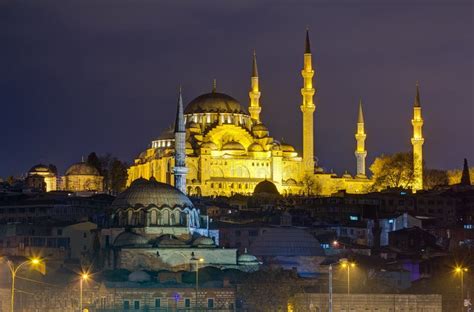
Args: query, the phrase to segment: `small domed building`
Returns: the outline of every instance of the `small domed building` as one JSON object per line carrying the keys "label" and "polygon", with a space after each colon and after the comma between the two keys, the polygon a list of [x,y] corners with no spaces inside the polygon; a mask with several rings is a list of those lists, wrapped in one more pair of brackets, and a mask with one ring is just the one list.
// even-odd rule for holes
{"label": "small domed building", "polygon": [[57,190],[57,178],[56,173],[48,166],[41,164],[39,164],[32,167],[28,172],[26,180],[26,183],[28,187],[48,192]]}
{"label": "small domed building", "polygon": [[100,174],[98,170],[93,166],[84,162],[80,162],[74,164],[68,168],[65,175],[62,179],[63,189],[67,191],[80,192],[90,191],[97,192],[103,192],[104,188],[103,183],[104,178]]}
{"label": "small domed building", "polygon": [[255,270],[255,266],[238,264],[237,249],[225,249],[217,248],[219,237],[218,230],[208,230],[206,217],[201,215],[187,196],[175,187],[152,179],[148,180],[142,178],[134,181],[125,191],[118,195],[111,205],[111,214],[109,226],[100,230],[100,240],[101,248],[104,252],[105,267],[111,269],[127,269],[131,271],[144,270],[167,270],[176,271],[193,269],[193,258],[203,258],[201,266],[213,266],[219,268],[234,268],[248,271]]}

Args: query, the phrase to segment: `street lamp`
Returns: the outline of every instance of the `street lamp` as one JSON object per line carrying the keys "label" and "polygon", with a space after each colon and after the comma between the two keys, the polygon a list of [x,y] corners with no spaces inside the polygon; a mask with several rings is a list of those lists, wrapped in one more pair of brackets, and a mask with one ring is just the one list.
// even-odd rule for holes
{"label": "street lamp", "polygon": [[80,275],[80,312],[83,312],[83,282],[87,281],[88,280],[90,276],[88,272],[82,272]]}
{"label": "street lamp", "polygon": [[203,262],[205,260],[202,258],[197,258],[194,253],[193,251],[191,254],[192,258],[189,260],[197,262],[196,263],[196,284],[195,301],[195,306],[197,310],[198,304],[198,293],[199,287],[198,283],[199,273],[198,275],[199,269],[199,262]]}
{"label": "street lamp", "polygon": [[41,264],[41,259],[37,258],[32,258],[23,262],[16,266],[15,265],[12,260],[8,260],[7,263],[11,273],[12,282],[11,283],[11,312],[14,312],[15,282],[16,277],[17,273],[25,264],[29,264],[33,266],[37,266]]}
{"label": "street lamp", "polygon": [[464,289],[463,291],[464,285],[464,273],[469,271],[467,267],[460,266],[456,266],[454,270],[456,272],[454,273],[460,274],[461,284],[461,311],[464,311],[463,304],[464,306]]}
{"label": "street lamp", "polygon": [[349,312],[350,304],[350,270],[351,268],[355,268],[356,264],[353,262],[348,261],[350,260],[345,259],[341,259],[340,264],[343,269],[347,269],[347,286],[348,304],[348,310]]}

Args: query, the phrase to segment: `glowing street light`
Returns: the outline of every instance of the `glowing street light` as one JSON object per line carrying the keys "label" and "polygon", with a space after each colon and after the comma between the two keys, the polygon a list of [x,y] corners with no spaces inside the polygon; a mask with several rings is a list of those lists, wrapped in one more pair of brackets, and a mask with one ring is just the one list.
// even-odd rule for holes
{"label": "glowing street light", "polygon": [[44,267],[40,267],[43,264],[40,258],[31,258],[15,266],[15,265],[12,260],[8,260],[7,263],[11,273],[11,280],[12,278],[11,287],[11,307],[10,312],[14,312],[15,294],[15,282],[16,276],[18,272],[24,265],[29,264],[34,267],[39,267],[39,270],[42,274],[45,274],[45,270]]}
{"label": "glowing street light", "polygon": [[348,304],[348,310],[349,312],[350,302],[350,272],[351,268],[355,268],[356,265],[355,262],[351,262],[347,259],[341,259],[340,264],[343,269],[347,269],[347,286]]}
{"label": "glowing street light", "polygon": [[189,260],[197,262],[196,263],[196,284],[195,303],[195,308],[199,307],[198,306],[198,293],[199,287],[198,283],[199,273],[199,263],[204,261],[204,259],[202,258],[197,258],[194,253],[193,251],[191,254],[192,258]]}
{"label": "glowing street light", "polygon": [[460,266],[456,266],[454,270],[454,271],[456,274],[460,274],[461,288],[461,311],[464,311],[463,304],[464,306],[464,289],[463,291],[464,285],[464,273],[469,271],[467,267]]}
{"label": "glowing street light", "polygon": [[88,280],[90,276],[88,272],[82,272],[80,275],[80,312],[83,312],[83,282],[87,281]]}

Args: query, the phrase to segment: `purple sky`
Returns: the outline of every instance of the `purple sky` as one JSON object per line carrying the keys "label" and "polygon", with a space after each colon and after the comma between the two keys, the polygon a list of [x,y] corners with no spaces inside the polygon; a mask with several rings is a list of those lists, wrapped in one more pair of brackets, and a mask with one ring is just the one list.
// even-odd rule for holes
{"label": "purple sky", "polygon": [[309,25],[318,92],[318,104],[315,115],[315,150],[322,166],[340,173],[346,169],[355,171],[354,136],[358,99],[363,98],[367,134],[368,166],[378,154],[410,150],[412,104],[415,93],[415,81],[420,81],[425,137],[424,153],[427,166],[434,168],[453,168],[462,166],[462,158],[467,157],[474,166],[473,91],[473,1],[399,0],[215,1],[101,0],[34,1],[4,0],[0,3],[0,121],[1,127],[0,176],[23,174],[36,163],[55,163],[61,172],[93,150],[100,154],[109,152],[129,162],[173,121],[178,84],[182,84],[185,102],[211,90],[212,79],[217,78],[218,90],[234,97],[247,107],[252,49],[257,50],[261,89],[262,117],[274,137],[301,148],[301,74],[305,28]]}

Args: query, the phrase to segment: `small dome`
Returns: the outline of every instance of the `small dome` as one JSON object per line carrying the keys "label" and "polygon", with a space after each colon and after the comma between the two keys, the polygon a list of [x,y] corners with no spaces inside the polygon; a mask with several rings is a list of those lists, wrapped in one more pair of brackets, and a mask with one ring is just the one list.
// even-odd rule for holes
{"label": "small dome", "polygon": [[135,271],[129,274],[128,279],[131,282],[147,282],[151,280],[151,276],[146,272],[139,270],[140,271]]}
{"label": "small dome", "polygon": [[52,174],[54,175],[54,173],[48,166],[41,164],[40,164],[33,166],[28,172],[30,175],[37,174],[43,175]]}
{"label": "small dome", "polygon": [[342,176],[342,178],[347,178],[345,179],[349,178],[353,178],[352,177],[348,172],[347,169]]}
{"label": "small dome", "polygon": [[173,139],[175,138],[174,129],[171,127],[168,128],[162,132],[156,140],[168,140]]}
{"label": "small dome", "polygon": [[146,238],[139,234],[133,232],[125,231],[118,235],[113,243],[114,247],[133,247],[146,246],[148,245],[148,241]]}
{"label": "small dome", "polygon": [[277,188],[274,183],[270,182],[272,181],[264,180],[256,185],[253,193],[254,195],[261,194],[280,195]]}
{"label": "small dome", "polygon": [[158,241],[157,245],[162,248],[163,247],[168,248],[179,247],[177,248],[183,247],[187,247],[186,243],[173,236],[169,235],[165,235],[165,237],[160,238]]}
{"label": "small dome", "polygon": [[154,206],[160,208],[167,207],[173,209],[177,207],[183,209],[187,208],[191,209],[195,207],[187,196],[179,190],[169,184],[158,182],[154,179],[148,180],[141,178],[132,182],[132,184],[124,192],[120,193],[112,203],[112,207],[118,209],[122,208],[122,209],[139,206],[144,207]]}
{"label": "small dome", "polygon": [[295,148],[292,146],[288,144],[283,143],[282,145],[281,143],[281,148],[283,152],[295,152]]}
{"label": "small dome", "polygon": [[239,142],[233,141],[231,141],[223,145],[222,150],[245,150],[245,147],[241,144]]}
{"label": "small dome", "polygon": [[221,93],[216,92],[212,92],[200,96],[191,101],[185,108],[184,114],[207,113],[233,113],[249,115],[246,111],[237,100],[228,95]]}
{"label": "small dome", "polygon": [[210,141],[211,142],[206,142],[201,145],[201,148],[208,148],[212,150],[217,150],[217,145],[214,143]]}
{"label": "small dome", "polygon": [[246,265],[253,264],[258,264],[258,261],[256,257],[250,254],[246,253],[244,253],[238,257],[238,264],[242,264]]}
{"label": "small dome", "polygon": [[260,124],[257,124],[252,127],[252,131],[268,131],[268,128],[262,123],[258,123]]}
{"label": "small dome", "polygon": [[201,236],[194,240],[193,245],[193,246],[202,247],[216,247],[215,243],[214,242],[211,238],[203,236]]}
{"label": "small dome", "polygon": [[100,176],[99,171],[95,167],[84,162],[79,162],[81,163],[72,164],[74,165],[70,166],[66,172],[66,176],[75,175],[89,175]]}
{"label": "small dome", "polygon": [[279,151],[281,150],[281,146],[277,143],[274,143],[271,149],[274,151]]}
{"label": "small dome", "polygon": [[258,143],[254,143],[250,145],[248,149],[250,153],[251,152],[260,152],[264,151],[263,147],[259,144]]}
{"label": "small dome", "polygon": [[191,143],[188,141],[185,143],[185,148],[188,149],[192,149],[193,148]]}

